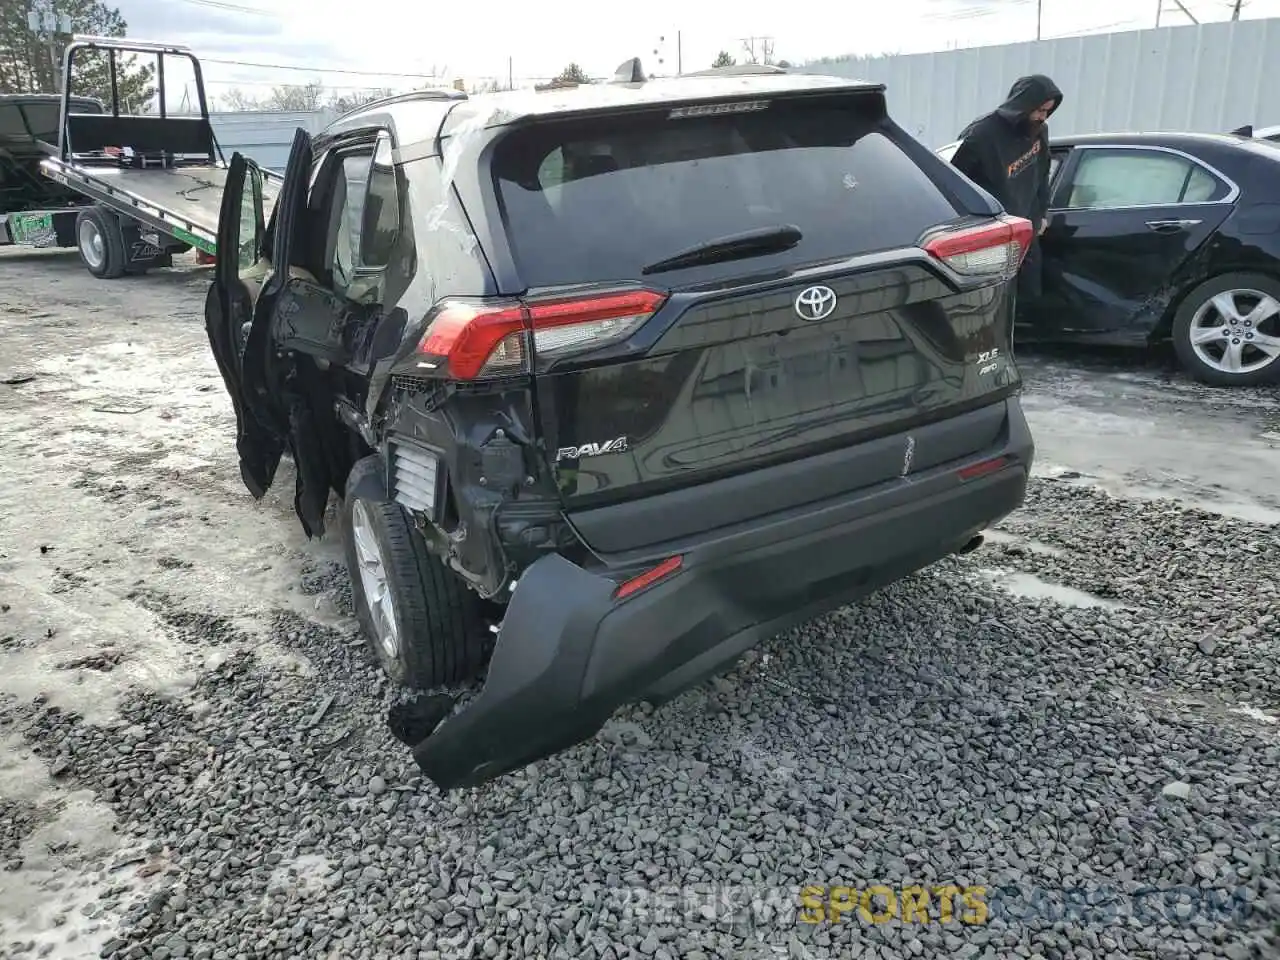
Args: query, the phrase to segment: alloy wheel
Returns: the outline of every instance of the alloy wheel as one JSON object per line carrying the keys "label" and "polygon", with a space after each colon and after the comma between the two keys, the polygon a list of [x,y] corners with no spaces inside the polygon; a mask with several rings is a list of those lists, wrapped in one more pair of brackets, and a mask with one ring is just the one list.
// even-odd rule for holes
{"label": "alloy wheel", "polygon": [[356,500],[352,512],[352,531],[362,588],[371,619],[376,641],[385,655],[393,660],[399,656],[400,642],[394,601],[385,560],[375,532],[374,520],[368,505],[364,500]]}
{"label": "alloy wheel", "polygon": [[1199,307],[1191,321],[1189,333],[1190,344],[1197,357],[1211,368],[1223,373],[1237,375],[1252,373],[1267,367],[1280,358],[1280,302],[1268,294],[1253,289],[1232,289],[1215,295]]}

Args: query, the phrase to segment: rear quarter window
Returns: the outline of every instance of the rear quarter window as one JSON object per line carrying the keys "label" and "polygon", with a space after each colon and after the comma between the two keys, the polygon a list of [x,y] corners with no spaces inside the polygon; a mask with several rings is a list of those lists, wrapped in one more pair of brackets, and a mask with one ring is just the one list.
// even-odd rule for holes
{"label": "rear quarter window", "polygon": [[847,96],[814,102],[775,100],[764,110],[672,119],[670,107],[640,115],[606,115],[587,120],[549,121],[508,133],[494,149],[494,182],[516,263],[525,283],[534,286],[641,278],[642,267],[694,245],[738,232],[791,224],[803,231],[802,242],[787,252],[698,268],[728,275],[912,245],[927,228],[954,217],[957,211],[932,181],[894,142],[875,107],[879,97]]}

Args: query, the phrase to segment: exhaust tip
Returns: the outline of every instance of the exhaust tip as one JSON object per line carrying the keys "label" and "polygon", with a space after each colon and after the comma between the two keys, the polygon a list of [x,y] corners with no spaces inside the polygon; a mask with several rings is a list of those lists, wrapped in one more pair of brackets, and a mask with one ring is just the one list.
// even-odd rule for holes
{"label": "exhaust tip", "polygon": [[977,534],[966,543],[957,551],[957,555],[964,555],[974,551],[984,544],[985,538],[983,534]]}

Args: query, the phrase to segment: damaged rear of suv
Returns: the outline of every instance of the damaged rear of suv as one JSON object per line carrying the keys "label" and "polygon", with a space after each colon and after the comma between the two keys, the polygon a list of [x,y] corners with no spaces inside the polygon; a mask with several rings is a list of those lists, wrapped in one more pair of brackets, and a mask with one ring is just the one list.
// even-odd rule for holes
{"label": "damaged rear of suv", "polygon": [[799,74],[715,75],[645,81],[633,62],[614,83],[477,97],[431,90],[365,105],[313,138],[299,130],[271,224],[263,224],[259,171],[236,154],[223,203],[217,249],[241,254],[219,260],[207,304],[208,334],[236,410],[242,478],[255,497],[266,492],[286,451],[296,464],[296,509],[308,536],[322,535],[329,495],[336,492],[357,610],[371,647],[394,680],[421,690],[483,678],[483,689],[451,717],[452,696],[431,700],[436,712],[398,730],[426,774],[442,789],[475,785],[591,737],[620,704],[665,699],[733,663],[749,646],[973,545],[982,530],[1021,506],[1033,454],[1011,351],[1011,283],[1032,233],[889,118],[883,86]]}

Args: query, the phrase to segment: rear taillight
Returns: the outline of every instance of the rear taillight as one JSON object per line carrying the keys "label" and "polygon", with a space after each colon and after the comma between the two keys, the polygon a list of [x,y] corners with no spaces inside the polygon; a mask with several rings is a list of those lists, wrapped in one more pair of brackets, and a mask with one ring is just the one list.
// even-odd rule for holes
{"label": "rear taillight", "polygon": [[527,336],[532,333],[534,354],[543,358],[556,358],[593,349],[625,339],[637,330],[662,304],[666,296],[646,289],[563,299],[487,305],[449,301],[438,306],[418,347],[419,367],[445,366],[450,377],[463,380],[528,371]]}
{"label": "rear taillight", "polygon": [[1033,226],[1029,220],[1005,215],[987,224],[943,232],[932,237],[923,244],[924,249],[959,274],[972,277],[1012,278],[1017,272],[1034,236]]}

